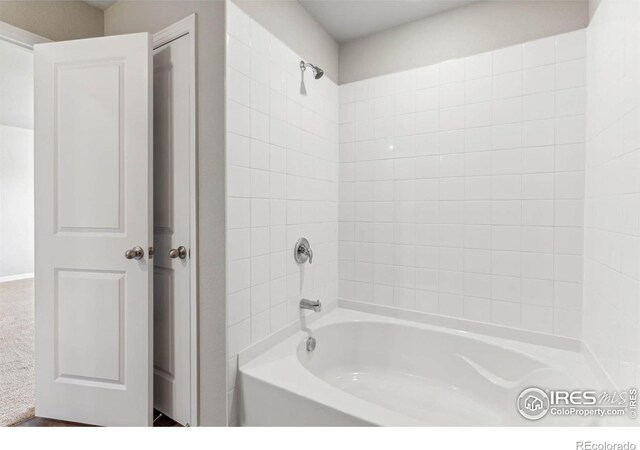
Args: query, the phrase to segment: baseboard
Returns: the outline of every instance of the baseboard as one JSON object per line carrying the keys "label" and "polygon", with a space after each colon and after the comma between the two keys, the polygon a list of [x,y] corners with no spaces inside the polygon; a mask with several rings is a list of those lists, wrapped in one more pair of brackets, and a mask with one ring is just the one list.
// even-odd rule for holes
{"label": "baseboard", "polygon": [[14,281],[32,278],[34,277],[34,273],[22,273],[24,274],[20,274],[5,276],[0,277],[0,283]]}

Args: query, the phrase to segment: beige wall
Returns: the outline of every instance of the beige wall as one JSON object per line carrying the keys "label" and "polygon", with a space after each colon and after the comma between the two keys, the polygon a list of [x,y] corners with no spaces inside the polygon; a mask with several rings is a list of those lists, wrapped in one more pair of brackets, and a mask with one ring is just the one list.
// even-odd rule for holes
{"label": "beige wall", "polygon": [[199,401],[200,425],[226,425],[226,341],[225,266],[225,119],[224,111],[225,97],[224,85],[225,67],[225,3],[220,1],[125,1],[121,0],[105,11],[105,34],[110,35],[144,31],[156,32],[193,13],[198,14],[198,74],[198,131],[197,142],[198,148],[199,226],[199,305]]}
{"label": "beige wall", "polygon": [[449,59],[467,56],[586,27],[588,23],[588,4],[586,0],[568,1],[489,1],[476,3],[455,9],[340,45],[339,80],[341,84],[428,65]]}
{"label": "beige wall", "polygon": [[592,19],[601,1],[602,0],[588,0],[589,8],[589,12],[590,20]]}
{"label": "beige wall", "polygon": [[10,1],[0,0],[0,21],[5,22],[17,27],[55,41],[77,39],[102,36],[104,30],[103,11],[87,4],[79,0],[75,1]]}
{"label": "beige wall", "polygon": [[288,47],[325,71],[325,75],[335,82],[338,82],[338,74],[339,48],[336,42],[297,1],[251,0],[233,0],[237,5]]}

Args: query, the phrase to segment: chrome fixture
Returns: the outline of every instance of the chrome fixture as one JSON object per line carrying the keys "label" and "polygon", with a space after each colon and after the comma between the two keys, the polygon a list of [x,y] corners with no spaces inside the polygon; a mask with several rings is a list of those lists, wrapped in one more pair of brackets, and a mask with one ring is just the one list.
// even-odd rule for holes
{"label": "chrome fixture", "polygon": [[320,300],[311,300],[303,298],[300,302],[300,309],[305,309],[312,310],[315,312],[321,312],[321,305],[322,307]]}
{"label": "chrome fixture", "polygon": [[316,339],[312,337],[308,337],[306,341],[306,350],[309,352],[311,352],[315,350],[317,341],[316,340]]}
{"label": "chrome fixture", "polygon": [[125,252],[125,258],[139,260],[144,257],[144,251],[140,246],[136,246],[131,249],[130,249]]}
{"label": "chrome fixture", "polygon": [[169,251],[169,255],[171,259],[179,258],[183,260],[187,257],[188,252],[186,248],[184,246],[180,246],[176,249],[172,249]]}
{"label": "chrome fixture", "polygon": [[303,264],[308,260],[311,265],[313,257],[313,252],[310,247],[309,241],[305,237],[298,239],[295,245],[294,250],[294,258],[298,264]]}
{"label": "chrome fixture", "polygon": [[304,61],[300,61],[300,68],[303,73],[304,73],[307,67],[311,67],[313,71],[314,77],[315,79],[319,79],[323,76],[324,72],[322,69],[310,63],[305,63]]}

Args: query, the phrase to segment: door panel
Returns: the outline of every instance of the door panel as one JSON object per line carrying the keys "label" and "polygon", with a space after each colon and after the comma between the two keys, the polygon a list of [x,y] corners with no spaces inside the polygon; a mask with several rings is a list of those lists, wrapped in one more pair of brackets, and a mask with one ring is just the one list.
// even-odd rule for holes
{"label": "door panel", "polygon": [[[56,81],[54,96],[54,118],[57,144],[54,148],[54,157],[57,161],[56,168],[56,208],[57,230],[62,231],[106,231],[123,232],[121,221],[124,217],[123,204],[123,151],[120,131],[124,114],[121,96],[124,92],[123,77],[124,64],[120,58],[109,62],[100,61],[89,63],[85,61],[57,65],[54,74]],[[92,122],[91,127],[78,127],[89,117],[101,118]]]}
{"label": "door panel", "polygon": [[189,256],[184,259],[168,257],[170,250],[183,246],[190,249],[190,131],[191,127],[190,106],[190,83],[191,75],[190,42],[191,36],[187,34],[160,47],[154,51],[154,169],[154,241],[156,245],[154,260],[155,288],[154,292],[155,320],[154,342],[156,346],[154,354],[154,402],[157,409],[181,424],[191,423],[191,375],[190,282],[191,260]]}
{"label": "door panel", "polygon": [[[152,365],[153,271],[149,266],[148,249],[152,242],[152,127],[151,118],[152,90],[150,37],[147,33],[35,45],[35,63],[36,285],[36,415],[99,425],[150,425],[152,418]],[[125,258],[124,253],[135,246],[143,247],[145,254],[140,260]]]}
{"label": "door panel", "polygon": [[54,300],[57,311],[56,335],[54,339],[56,346],[57,380],[73,383],[78,382],[107,383],[123,386],[124,378],[124,308],[125,272],[105,272],[66,270],[56,270],[55,282],[57,287]]}

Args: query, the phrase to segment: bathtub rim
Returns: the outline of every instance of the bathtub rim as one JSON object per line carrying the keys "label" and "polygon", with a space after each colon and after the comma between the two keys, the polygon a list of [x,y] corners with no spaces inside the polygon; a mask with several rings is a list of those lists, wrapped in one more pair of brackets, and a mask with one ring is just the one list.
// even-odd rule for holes
{"label": "bathtub rim", "polygon": [[348,300],[340,299],[336,302],[332,302],[325,307],[322,313],[301,313],[300,320],[292,323],[264,339],[253,344],[241,351],[238,355],[237,363],[239,367],[248,363],[290,337],[302,331],[310,325],[324,317],[337,308],[361,312],[413,323],[469,333],[494,338],[503,339],[583,354],[591,364],[592,355],[580,339],[554,335],[511,327],[436,314],[417,311],[412,311],[386,306]]}

